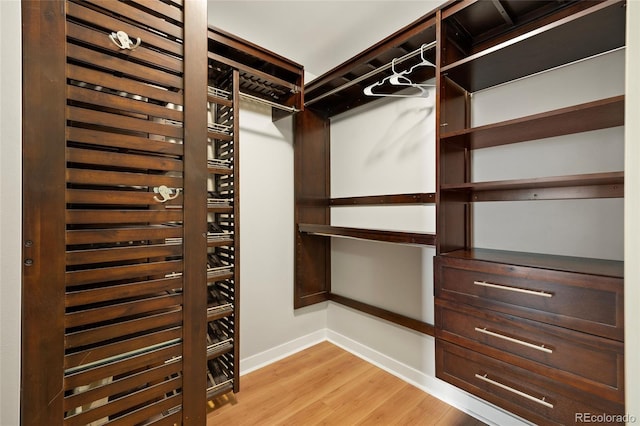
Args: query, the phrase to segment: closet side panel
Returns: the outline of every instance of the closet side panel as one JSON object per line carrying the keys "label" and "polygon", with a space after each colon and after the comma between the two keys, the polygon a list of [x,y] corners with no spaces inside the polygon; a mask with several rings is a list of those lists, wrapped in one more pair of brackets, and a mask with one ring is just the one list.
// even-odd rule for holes
{"label": "closet side panel", "polygon": [[[295,144],[294,151],[295,195],[295,219],[296,227],[301,223],[330,225],[329,199],[330,195],[330,177],[329,173],[330,147],[329,119],[307,109],[295,115]],[[327,300],[330,289],[330,240],[324,237],[301,234],[296,228],[296,258],[294,300],[294,307],[299,308]]]}
{"label": "closet side panel", "polygon": [[23,39],[23,81],[30,83],[23,85],[23,235],[22,302],[21,421],[23,425],[60,424],[52,421],[62,411],[63,395],[62,391],[64,344],[64,279],[65,263],[64,254],[65,212],[64,189],[65,148],[64,101],[65,97],[64,10],[61,3],[22,1]]}

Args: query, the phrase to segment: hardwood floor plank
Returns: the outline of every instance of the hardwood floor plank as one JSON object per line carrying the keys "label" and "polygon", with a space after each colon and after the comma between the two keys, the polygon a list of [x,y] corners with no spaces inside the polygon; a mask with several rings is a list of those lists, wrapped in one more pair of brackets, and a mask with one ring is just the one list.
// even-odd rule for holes
{"label": "hardwood floor plank", "polygon": [[207,425],[267,426],[272,425],[399,425],[480,426],[484,424],[379,368],[328,342],[323,342],[241,377],[241,392],[235,395],[231,393],[216,398],[210,402],[210,410],[207,416]]}

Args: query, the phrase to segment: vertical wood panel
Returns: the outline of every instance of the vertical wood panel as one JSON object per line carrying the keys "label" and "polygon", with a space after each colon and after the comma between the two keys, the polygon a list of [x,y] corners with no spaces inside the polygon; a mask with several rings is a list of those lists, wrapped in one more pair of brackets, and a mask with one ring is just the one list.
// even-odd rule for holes
{"label": "vertical wood panel", "polygon": [[233,378],[234,376],[233,389],[235,393],[240,391],[239,379],[240,375],[240,313],[240,212],[240,171],[239,134],[240,124],[239,120],[240,80],[239,70],[234,70],[233,75],[233,99],[236,101],[233,109],[233,122],[235,127],[233,145],[233,180],[234,202],[234,214],[233,218],[234,226],[234,310],[234,365]]}
{"label": "vertical wood panel", "polygon": [[[295,175],[295,223],[330,224],[329,198],[330,194],[330,124],[328,119],[309,109],[296,114],[295,121],[294,171]],[[330,240],[326,238],[301,234],[296,228],[296,263],[294,297],[294,307],[299,308],[326,300],[330,291]]]}
{"label": "vertical wood panel", "polygon": [[64,3],[60,1],[35,2],[26,0],[22,2],[23,36],[23,80],[30,83],[23,85],[23,253],[22,311],[21,420],[23,425],[62,424],[63,387],[64,325],[65,262],[62,254],[65,250],[65,50],[65,32]]}
{"label": "vertical wood panel", "polygon": [[183,358],[184,362],[183,379],[183,423],[188,424],[204,424],[206,420],[206,336],[207,288],[206,284],[207,222],[207,180],[208,176],[207,163],[207,72],[208,68],[207,23],[207,5],[205,0],[191,0],[184,4],[185,30],[185,47],[184,62],[185,66],[184,113],[185,148],[184,159],[184,272],[184,325]]}

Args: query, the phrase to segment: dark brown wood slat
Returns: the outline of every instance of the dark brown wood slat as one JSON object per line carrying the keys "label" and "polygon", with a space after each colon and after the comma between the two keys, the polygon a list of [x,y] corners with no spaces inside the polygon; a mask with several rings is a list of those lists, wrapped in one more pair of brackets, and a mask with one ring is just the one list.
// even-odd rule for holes
{"label": "dark brown wood slat", "polygon": [[[114,303],[109,306],[70,313],[65,315],[65,326],[68,328],[82,326],[104,321],[114,320],[125,317],[136,316],[155,311],[171,309],[182,303],[182,293],[178,294],[170,294],[148,298],[142,298],[136,301],[121,303]],[[122,333],[126,333],[126,330],[121,330]]]}
{"label": "dark brown wood slat", "polygon": [[84,169],[67,169],[66,174],[68,183],[78,183],[88,185],[97,185],[104,186],[121,185],[133,187],[146,187],[150,188],[158,186],[165,185],[171,188],[181,187],[183,182],[182,177],[174,177],[162,175],[154,175],[138,173],[108,171]]}
{"label": "dark brown wood slat", "polygon": [[230,239],[222,239],[218,240],[210,241],[207,242],[207,246],[210,247],[230,246],[234,244],[234,239],[228,238]]}
{"label": "dark brown wood slat", "polygon": [[120,72],[125,75],[131,77],[153,84],[157,84],[164,87],[181,89],[183,85],[182,78],[173,74],[154,69],[147,66],[141,65],[109,54],[96,51],[76,45],[71,43],[67,43],[67,57],[81,62],[107,69],[111,71]]}
{"label": "dark brown wood slat", "polygon": [[139,259],[143,259],[153,257],[159,257],[182,256],[182,244],[159,244],[157,245],[149,245],[125,247],[119,247],[71,251],[66,251],[66,265],[77,265]]}
{"label": "dark brown wood slat", "polygon": [[109,243],[135,241],[158,240],[169,238],[181,238],[183,232],[182,228],[176,227],[165,227],[157,226],[155,227],[115,228],[103,230],[72,230],[66,232],[66,244],[70,245],[100,243]]}
{"label": "dark brown wood slat", "polygon": [[[126,411],[141,405],[146,406],[150,403],[159,400],[166,400],[166,394],[179,389],[182,385],[182,377],[176,377],[149,386],[135,392],[130,393],[115,399],[110,399],[108,403],[88,410],[72,416],[65,419],[65,426],[82,426],[101,419],[107,417]],[[140,420],[146,420],[146,415]],[[123,417],[130,419],[129,415]],[[130,425],[139,423],[129,423]]]}
{"label": "dark brown wood slat", "polygon": [[147,13],[153,13],[160,14],[167,18],[169,18],[178,22],[183,22],[183,14],[182,10],[174,5],[169,4],[161,1],[153,0],[132,0],[132,2],[140,5],[148,9],[150,11]]}
{"label": "dark brown wood slat", "polygon": [[183,57],[183,46],[179,43],[166,38],[158,34],[127,23],[109,16],[72,2],[67,2],[67,15],[82,20],[109,31],[125,31],[131,37],[140,37],[145,43],[174,54],[180,57]]}
{"label": "dark brown wood slat", "polygon": [[183,102],[182,93],[178,91],[173,91],[151,85],[128,78],[114,75],[112,73],[95,70],[72,64],[67,64],[69,78],[95,85],[101,85],[116,90],[138,95],[162,102],[178,105],[182,105]]}
{"label": "dark brown wood slat", "polygon": [[[177,410],[171,410],[171,414],[164,414],[166,410],[163,413],[161,418],[155,418],[146,424],[150,426],[174,426],[178,424],[182,421],[183,416],[182,409],[178,408]],[[164,402],[162,403],[166,404],[169,402]]]}
{"label": "dark brown wood slat", "polygon": [[149,383],[162,381],[171,376],[178,374],[181,369],[181,362],[174,361],[166,364],[163,363],[158,366],[147,369],[141,372],[132,374],[122,378],[114,377],[111,382],[91,388],[87,390],[65,397],[64,402],[64,410],[67,411],[83,405],[87,405],[94,401],[144,386]]}
{"label": "dark brown wood slat", "polygon": [[64,368],[68,369],[90,364],[94,362],[104,360],[110,357],[146,348],[147,347],[182,338],[182,331],[180,327],[173,328],[154,333],[148,333],[143,336],[141,336],[114,343],[110,343],[99,347],[95,347],[70,354],[65,356],[65,363]]}
{"label": "dark brown wood slat", "polygon": [[66,272],[66,283],[67,287],[71,287],[79,285],[127,279],[137,278],[149,275],[160,275],[181,272],[183,267],[181,259],[173,261],[146,263],[132,265],[108,267],[94,269]]}
{"label": "dark brown wood slat", "polygon": [[[180,407],[184,402],[184,396],[180,395],[176,395],[166,398],[154,403],[149,403],[142,408],[141,408],[114,420],[109,423],[112,426],[128,426],[134,424],[140,424],[150,418],[155,417],[159,413],[166,413],[173,408]],[[182,411],[182,415],[180,418],[185,417],[185,415]],[[179,420],[178,422],[175,424],[179,424]]]}
{"label": "dark brown wood slat", "polygon": [[182,171],[183,165],[182,161],[175,159],[166,157],[149,155],[121,153],[116,153],[96,150],[77,148],[67,148],[67,161],[71,163],[77,163],[106,166],[113,166],[137,168],[147,170],[172,171]]}
{"label": "dark brown wood slat", "polygon": [[233,213],[233,207],[208,207],[207,210],[210,213]]}
{"label": "dark brown wood slat", "polygon": [[434,325],[421,321],[384,309],[332,293],[330,293],[329,298],[330,300],[371,315],[402,326],[425,334],[431,336],[435,336],[435,330]]}
{"label": "dark brown wood slat", "polygon": [[117,148],[124,148],[128,150],[139,151],[161,154],[174,155],[178,156],[183,154],[184,146],[180,143],[176,143],[165,141],[102,131],[78,128],[74,127],[66,127],[67,137],[68,141],[79,142],[94,145]]}
{"label": "dark brown wood slat", "polygon": [[[132,6],[126,3],[120,2],[115,2],[111,0],[84,0],[90,3],[102,7],[110,12],[119,14],[128,20],[132,20],[150,28],[169,35],[181,40],[184,38],[182,27],[171,23]],[[128,34],[132,37],[138,37],[134,34]],[[119,30],[116,27],[114,31]],[[182,21],[181,15],[179,20]]]}
{"label": "dark brown wood slat", "polygon": [[183,71],[182,61],[178,58],[167,55],[158,54],[158,52],[141,45],[134,50],[136,51],[121,50],[109,37],[109,33],[98,31],[94,29],[79,25],[69,21],[67,25],[68,29],[67,36],[72,39],[103,49],[109,50],[117,54],[121,54],[138,61],[142,61],[151,66],[160,68],[181,74]]}
{"label": "dark brown wood slat", "polygon": [[181,356],[182,348],[182,344],[173,344],[171,346],[150,352],[134,356],[128,357],[122,360],[88,370],[69,374],[64,379],[64,390],[70,390],[81,386],[90,384],[108,377],[118,376],[128,372],[135,372],[139,369],[160,364],[173,358]]}
{"label": "dark brown wood slat", "polygon": [[72,100],[107,108],[112,108],[120,111],[148,115],[150,118],[155,117],[164,118],[181,122],[183,119],[183,115],[181,111],[174,109],[167,108],[146,102],[108,93],[102,92],[88,88],[83,88],[73,85],[69,85],[67,89],[67,97]]}
{"label": "dark brown wood slat", "polygon": [[165,293],[182,287],[182,277],[169,278],[154,280],[149,280],[115,285],[93,289],[67,292],[65,299],[65,307],[71,307],[102,302],[112,300],[115,294],[124,299],[144,296],[161,293]]}
{"label": "dark brown wood slat", "polygon": [[[112,339],[123,338],[128,335],[132,335],[136,333],[177,326],[182,323],[182,313],[179,309],[175,311],[153,315],[146,316],[138,319],[119,322],[115,324],[94,328],[65,335],[65,347],[68,349],[94,344]],[[114,372],[119,375],[122,372]]]}
{"label": "dark brown wood slat", "polygon": [[231,135],[224,133],[212,131],[208,131],[207,136],[210,139],[222,140],[227,141],[232,141],[233,139],[233,135]]}
{"label": "dark brown wood slat", "polygon": [[160,224],[168,222],[181,221],[183,217],[182,210],[175,209],[173,210],[152,210],[148,211],[132,210],[67,210],[66,217],[67,224],[111,224],[134,223],[139,223]]}
{"label": "dark brown wood slat", "polygon": [[233,101],[229,99],[225,99],[220,97],[208,95],[207,100],[207,102],[225,106],[230,107],[234,106],[233,105]]}
{"label": "dark brown wood slat", "polygon": [[226,175],[234,173],[232,168],[220,167],[209,167],[207,172],[211,174]]}
{"label": "dark brown wood slat", "polygon": [[128,117],[121,115],[86,109],[72,106],[67,106],[67,116],[68,120],[97,125],[111,127],[115,129],[120,129],[167,136],[179,139],[183,139],[183,128],[177,126],[169,125]]}
{"label": "dark brown wood slat", "polygon": [[[67,190],[67,202],[75,204],[89,204],[105,206],[107,205],[146,206],[157,206],[161,203],[153,198],[158,196],[152,192],[138,191],[126,191],[72,190]],[[177,199],[180,200],[180,195]]]}

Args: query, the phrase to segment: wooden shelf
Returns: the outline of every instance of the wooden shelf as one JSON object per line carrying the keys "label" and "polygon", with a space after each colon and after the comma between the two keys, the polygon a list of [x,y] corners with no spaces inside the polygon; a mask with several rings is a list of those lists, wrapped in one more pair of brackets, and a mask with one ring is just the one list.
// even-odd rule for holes
{"label": "wooden shelf", "polygon": [[416,319],[368,304],[333,293],[329,293],[329,300],[368,314],[402,326],[431,336],[435,336],[434,325],[420,321]]}
{"label": "wooden shelf", "polygon": [[456,184],[441,184],[441,191],[467,191],[471,194],[469,201],[507,201],[530,200],[569,199],[600,198],[618,198],[624,196],[624,172],[600,173],[537,178],[497,181],[460,183]]}
{"label": "wooden shelf", "polygon": [[307,234],[332,237],[341,237],[394,243],[405,244],[414,244],[431,246],[435,245],[436,238],[435,234],[420,233],[396,231],[380,230],[359,228],[339,227],[329,225],[307,224],[299,224],[299,231]]}
{"label": "wooden shelf", "polygon": [[233,141],[233,136],[225,133],[217,132],[209,130],[207,133],[207,137],[211,139],[221,140],[228,141]]}
{"label": "wooden shelf", "polygon": [[625,46],[625,9],[623,1],[613,0],[596,4],[592,7],[520,35],[443,67],[441,72],[471,93],[493,86],[619,48]]}
{"label": "wooden shelf", "polygon": [[233,169],[228,167],[208,167],[208,173],[213,174],[224,175],[228,175],[233,173]]}
{"label": "wooden shelf", "polygon": [[207,207],[207,211],[210,213],[233,213],[234,211],[234,207],[232,206],[210,206],[212,207]]}
{"label": "wooden shelf", "polygon": [[608,98],[511,120],[443,134],[441,138],[442,142],[472,149],[477,149],[570,134],[620,126],[624,125],[624,95]]}
{"label": "wooden shelf", "polygon": [[225,106],[230,107],[234,106],[233,105],[233,101],[232,100],[223,98],[218,96],[208,95],[207,98],[207,102]]}
{"label": "wooden shelf", "polygon": [[397,204],[401,205],[414,204],[431,204],[435,203],[436,193],[414,193],[412,194],[397,194],[389,195],[367,196],[350,197],[334,198],[330,199],[330,206],[342,206],[365,205],[388,205]]}
{"label": "wooden shelf", "polygon": [[462,259],[484,261],[506,264],[568,272],[622,278],[624,277],[624,262],[611,260],[532,253],[476,248],[468,250],[458,250],[447,253],[443,253],[442,256],[451,257]]}

